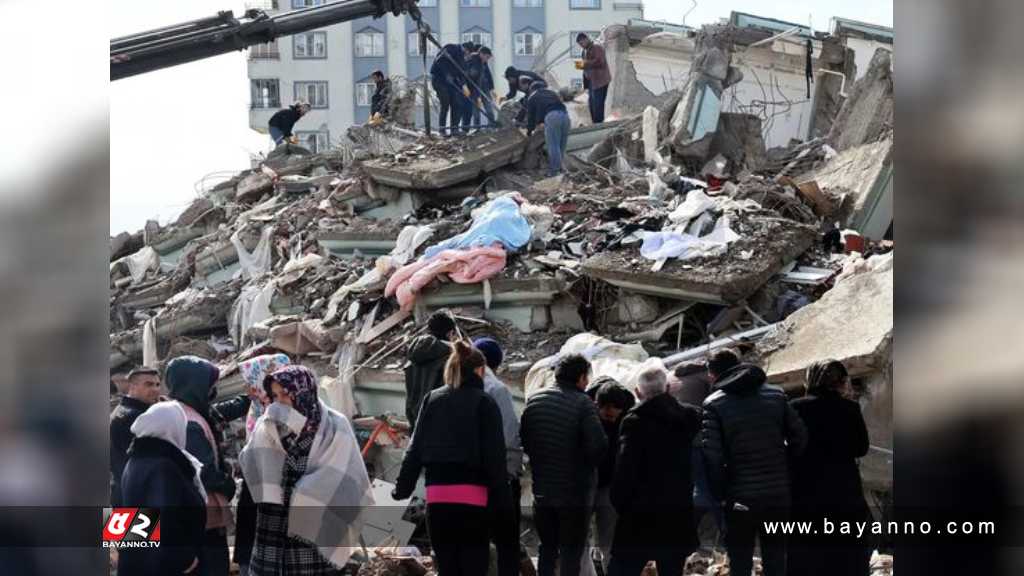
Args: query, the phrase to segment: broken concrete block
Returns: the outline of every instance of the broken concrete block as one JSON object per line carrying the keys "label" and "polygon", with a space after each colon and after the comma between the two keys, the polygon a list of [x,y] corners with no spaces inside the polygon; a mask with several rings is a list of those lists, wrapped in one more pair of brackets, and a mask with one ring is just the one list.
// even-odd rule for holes
{"label": "broken concrete block", "polygon": [[608,318],[611,323],[625,324],[650,323],[659,317],[659,304],[656,298],[639,294],[620,291],[617,304],[613,310],[613,314]]}
{"label": "broken concrete block", "polygon": [[209,198],[201,197],[193,201],[181,214],[175,222],[175,225],[179,227],[186,227],[190,226],[194,223],[205,213],[214,208],[214,204]]}
{"label": "broken concrete block", "polygon": [[[837,217],[843,224],[855,228],[870,238],[881,239],[892,220],[894,203],[893,192],[893,138],[886,139],[847,149],[816,170],[795,178],[798,188],[804,192],[809,183],[814,183],[829,196],[840,198],[844,197],[842,211]],[[817,205],[812,201],[811,206]]]}
{"label": "broken concrete block", "polygon": [[583,321],[579,314],[577,304],[575,300],[565,295],[560,295],[554,299],[550,307],[551,324],[553,329],[558,330],[567,330],[573,332],[580,332],[586,330]]}
{"label": "broken concrete block", "polygon": [[257,172],[245,177],[237,184],[235,192],[235,200],[242,202],[253,202],[258,200],[265,194],[273,192],[273,182],[269,177],[261,172]]}
{"label": "broken concrete block", "polygon": [[320,320],[306,320],[308,321],[296,322],[275,326],[269,330],[269,338],[272,346],[290,355],[301,356],[314,352],[326,352],[334,350],[329,333],[324,329]]}
{"label": "broken concrete block", "polygon": [[648,106],[643,113],[643,132],[644,156],[645,162],[654,162],[659,142],[658,129],[660,117],[660,113],[658,109],[652,106]]}
{"label": "broken concrete block", "polygon": [[848,149],[879,140],[892,130],[894,118],[894,98],[892,60],[891,51],[879,47],[873,56],[866,75],[855,82],[847,98],[833,124],[828,138],[837,151],[841,152]]}
{"label": "broken concrete block", "polygon": [[718,126],[711,143],[709,153],[711,155],[721,154],[729,160],[731,173],[738,174],[746,170],[753,172],[758,170],[767,163],[767,158],[761,120],[758,116],[751,114],[729,113],[722,113],[719,117]]}

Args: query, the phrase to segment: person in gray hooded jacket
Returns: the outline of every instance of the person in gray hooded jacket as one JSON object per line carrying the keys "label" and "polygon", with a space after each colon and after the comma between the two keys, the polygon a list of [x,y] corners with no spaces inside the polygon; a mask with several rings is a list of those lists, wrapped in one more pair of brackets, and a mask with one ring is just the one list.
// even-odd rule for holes
{"label": "person in gray hooded jacket", "polygon": [[430,392],[444,385],[444,367],[451,353],[452,348],[449,342],[453,339],[456,333],[456,325],[449,310],[442,309],[433,313],[427,321],[427,334],[415,338],[410,346],[407,357],[408,363],[405,369],[406,401],[406,416],[411,428],[414,429],[423,402]]}

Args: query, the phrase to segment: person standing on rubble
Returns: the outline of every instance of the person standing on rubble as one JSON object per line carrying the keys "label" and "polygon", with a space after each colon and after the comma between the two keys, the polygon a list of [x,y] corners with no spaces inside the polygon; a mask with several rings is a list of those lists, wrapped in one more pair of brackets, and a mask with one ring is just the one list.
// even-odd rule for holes
{"label": "person standing on rubble", "polygon": [[[823,516],[837,523],[871,522],[872,517],[864,496],[857,459],[865,456],[869,449],[869,437],[860,406],[853,398],[853,389],[845,366],[835,359],[815,362],[806,372],[806,396],[792,401],[791,405],[808,428],[808,445],[804,452],[795,462],[793,478],[793,520],[820,522]],[[814,576],[820,574],[833,574],[841,576],[865,576],[869,574],[872,549],[867,540],[837,535],[795,535],[790,542],[788,576]]]}
{"label": "person standing on rubble", "polygon": [[586,358],[578,354],[570,354],[560,360],[555,370],[556,386],[541,390],[529,396],[521,419],[520,432],[523,448],[530,461],[533,483],[535,523],[540,540],[538,576],[553,576],[557,567],[560,576],[579,576],[582,554],[586,546],[590,509],[596,487],[597,468],[609,448],[596,408],[584,392],[588,386],[591,366]]}
{"label": "person standing on rubble", "polygon": [[619,434],[621,423],[626,414],[636,403],[634,395],[617,381],[609,376],[601,376],[586,391],[588,396],[595,402],[604,432],[608,440],[609,448],[598,468],[598,482],[594,505],[594,517],[596,528],[596,542],[602,557],[601,561],[604,574],[608,573],[611,556],[611,550],[617,518],[610,497],[611,486],[619,450]]}
{"label": "person standing on rubble", "polygon": [[618,516],[608,576],[639,576],[649,560],[656,561],[658,574],[682,574],[685,559],[698,547],[698,541],[693,512],[690,446],[700,430],[700,411],[694,406],[681,404],[668,394],[668,378],[663,368],[655,367],[642,371],[637,378],[637,393],[641,400],[623,419],[620,432],[620,453],[616,465],[611,490],[611,499]]}
{"label": "person standing on rubble", "polygon": [[798,456],[807,444],[806,428],[780,388],[766,384],[766,375],[760,367],[740,362],[738,355],[728,348],[714,352],[708,362],[708,372],[717,389],[704,402],[701,438],[711,489],[725,509],[726,527],[726,546],[732,573],[749,574],[752,568],[755,540],[759,538],[765,576],[783,576],[786,572],[786,536],[778,533],[770,534],[764,529],[764,521],[787,521],[791,500],[789,459]]}
{"label": "person standing on rubble", "polygon": [[152,405],[133,422],[130,431],[134,434],[123,476],[124,501],[117,506],[150,507],[159,509],[160,548],[154,549],[122,549],[119,554],[117,573],[122,576],[153,575],[204,574],[200,568],[200,560],[203,554],[206,494],[199,476],[201,464],[195,457],[186,451],[187,418],[184,410],[178,402],[159,402]]}
{"label": "person standing on rubble", "polygon": [[604,122],[606,97],[611,80],[611,76],[603,47],[597,44],[586,34],[581,32],[576,36],[576,42],[582,49],[582,59],[576,62],[576,67],[583,71],[584,88],[588,91],[588,103],[593,125]]}
{"label": "person standing on rubble", "polygon": [[[439,101],[438,120],[438,130],[443,135],[454,135],[457,131],[464,113],[468,105],[468,100],[470,93],[466,86],[465,77],[463,71],[465,56],[464,48],[458,44],[445,44],[437,54],[430,68],[431,82]],[[450,122],[450,131],[445,131]]]}
{"label": "person standing on rubble", "polygon": [[503,360],[503,352],[497,341],[492,338],[486,337],[473,340],[473,346],[485,356],[486,368],[483,380],[485,393],[495,400],[501,414],[503,433],[506,451],[507,482],[510,496],[507,507],[492,507],[492,538],[496,546],[498,559],[498,576],[519,576],[520,546],[519,531],[521,516],[520,500],[521,496],[520,478],[523,467],[523,458],[519,435],[519,421],[514,409],[512,394],[508,386],[497,377],[496,373]]}
{"label": "person standing on rubble", "polygon": [[471,116],[464,119],[464,128],[468,129],[471,121],[472,128],[479,128],[481,119],[481,111],[491,125],[495,124],[495,118],[492,111],[491,100],[494,87],[493,78],[488,64],[492,56],[492,50],[484,45],[468,57],[466,64],[467,75],[472,82],[470,90]]}
{"label": "person standing on rubble", "polygon": [[[265,378],[278,369],[291,363],[289,357],[282,353],[259,356],[239,363],[238,368],[246,387],[251,402],[245,425],[247,439],[251,438],[256,423],[265,411],[270,399],[264,391]],[[236,530],[234,548],[234,562],[240,566],[240,576],[247,576],[252,551],[255,539],[257,520],[257,507],[247,483],[243,476],[237,506]]]}
{"label": "person standing on rubble", "polygon": [[223,425],[246,414],[249,408],[249,397],[244,394],[227,401],[211,404],[217,394],[216,383],[219,377],[219,369],[207,360],[194,356],[182,356],[173,359],[167,364],[166,379],[170,397],[183,407],[187,417],[186,449],[202,463],[201,479],[207,494],[207,513],[204,545],[198,573],[207,576],[226,576],[230,565],[228,551],[227,528],[233,522],[229,503],[236,492],[236,484],[223,459],[220,447]]}
{"label": "person standing on rubble", "polygon": [[486,357],[466,340],[457,340],[444,371],[445,386],[430,393],[423,405],[416,428],[406,452],[392,496],[399,501],[411,496],[421,471],[425,471],[428,532],[440,576],[479,576],[486,574],[489,560],[489,509],[509,508],[507,463],[501,412],[493,398],[484,391]]}
{"label": "person standing on rubble", "polygon": [[456,334],[456,325],[450,311],[445,308],[434,312],[429,318],[427,324],[427,334],[419,336],[412,341],[407,356],[408,363],[405,369],[406,403],[406,417],[410,426],[414,430],[423,401],[430,392],[444,385],[444,369],[452,350],[450,344]]}
{"label": "person standing on rubble", "polygon": [[[710,514],[712,518],[716,532],[715,538],[711,543],[712,550],[718,547],[722,536],[725,532],[725,522],[722,508],[711,492],[705,463],[701,449],[701,441],[699,436],[694,439],[692,453],[693,496],[696,524],[700,536],[700,526],[704,517]],[[705,364],[701,362],[685,362],[674,369],[674,377],[669,384],[669,393],[681,404],[701,407],[704,401],[711,392],[712,384]]]}
{"label": "person standing on rubble", "polygon": [[508,83],[509,87],[509,91],[503,99],[507,101],[512,100],[521,91],[525,97],[527,92],[520,88],[520,80],[525,77],[528,81],[527,88],[531,82],[539,81],[544,82],[543,77],[536,73],[528,70],[520,70],[510,65],[504,72],[504,76]]}
{"label": "person standing on rubble", "polygon": [[389,117],[390,103],[392,95],[392,87],[391,80],[387,78],[382,70],[375,70],[371,75],[375,85],[375,92],[372,96],[371,101],[371,120],[379,120]]}
{"label": "person standing on rubble", "polygon": [[287,140],[293,139],[294,137],[292,130],[297,121],[310,111],[310,105],[302,101],[297,101],[290,106],[275,113],[270,119],[268,125],[269,133],[274,146],[278,146]]}
{"label": "person standing on rubble", "polygon": [[527,135],[532,134],[538,124],[543,124],[544,128],[546,150],[549,162],[548,177],[559,175],[562,170],[563,157],[568,143],[568,137],[570,129],[570,121],[566,107],[557,93],[549,89],[543,82],[534,82],[531,86],[531,91],[527,99]]}
{"label": "person standing on rubble", "polygon": [[111,412],[109,425],[110,439],[111,503],[114,507],[121,506],[121,478],[127,459],[127,451],[134,437],[131,432],[131,427],[137,418],[159,399],[161,385],[158,370],[151,368],[142,367],[132,370],[127,377],[128,389],[116,408]]}

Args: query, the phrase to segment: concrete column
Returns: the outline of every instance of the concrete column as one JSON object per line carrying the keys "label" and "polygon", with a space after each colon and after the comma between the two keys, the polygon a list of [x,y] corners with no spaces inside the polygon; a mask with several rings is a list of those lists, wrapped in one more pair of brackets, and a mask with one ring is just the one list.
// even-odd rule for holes
{"label": "concrete column", "polygon": [[331,65],[337,72],[331,76],[338,78],[337,86],[331,86],[332,94],[338,94],[337,104],[332,104],[332,119],[338,123],[332,122],[332,139],[338,138],[354,121],[354,109],[355,93],[353,71],[353,47],[352,26],[350,21],[339,25],[339,42],[332,46],[331,49],[336,49],[338,56],[336,60],[332,58]]}
{"label": "concrete column", "polygon": [[493,54],[493,59],[491,63],[492,72],[496,86],[496,91],[503,93],[500,81],[505,69],[512,64],[514,45],[512,36],[511,9],[511,0],[492,2],[493,24],[492,31],[493,44],[492,48]]}
{"label": "concrete column", "polygon": [[439,40],[442,45],[461,42],[461,35],[459,29],[459,0],[440,0],[439,4],[440,18],[440,27]]}
{"label": "concrete column", "polygon": [[387,75],[392,76],[398,75],[407,76],[407,56],[405,15],[397,17],[390,13],[387,17],[387,30],[386,34],[387,42]]}

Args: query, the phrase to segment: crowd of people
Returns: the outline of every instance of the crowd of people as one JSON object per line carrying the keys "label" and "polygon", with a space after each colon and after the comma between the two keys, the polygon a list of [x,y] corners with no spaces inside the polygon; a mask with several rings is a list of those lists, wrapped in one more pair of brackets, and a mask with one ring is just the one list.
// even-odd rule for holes
{"label": "crowd of people", "polygon": [[[498,95],[489,62],[494,54],[489,47],[469,41],[460,44],[446,44],[440,48],[429,69],[431,83],[438,102],[437,116],[439,133],[445,136],[456,136],[487,125],[496,125],[498,106],[522,94],[520,113],[515,123],[530,134],[540,126],[544,126],[545,144],[549,161],[548,176],[560,173],[571,126],[568,113],[560,95],[549,87],[547,81],[538,73],[509,66],[504,74],[510,89],[505,96]],[[582,71],[584,88],[588,94],[588,104],[592,124],[604,122],[606,98],[611,76],[603,47],[584,33],[579,33],[575,39],[581,50],[581,58],[575,61],[576,68]],[[296,143],[293,127],[310,109],[310,105],[302,100],[289,106],[270,117],[268,129],[274,146],[287,142]],[[370,74],[374,84],[369,123],[377,124],[389,118],[393,92],[391,81],[380,69]]]}
{"label": "crowd of people", "polygon": [[[490,542],[495,544],[498,576],[516,576],[527,557],[521,541],[521,483],[525,459],[532,477],[533,522],[539,542],[539,576],[595,574],[595,563],[608,576],[636,576],[653,560],[660,574],[681,574],[686,558],[702,545],[698,524],[710,514],[716,538],[703,546],[726,549],[732,574],[750,574],[758,540],[765,575],[868,574],[871,549],[866,541],[829,535],[788,537],[765,529],[764,522],[794,520],[866,521],[869,517],[856,460],[868,453],[868,434],[845,367],[837,361],[817,362],[806,371],[806,395],[791,402],[781,389],[767,384],[765,373],[727,348],[716,351],[703,363],[687,363],[670,372],[658,366],[642,370],[628,387],[605,375],[592,380],[591,362],[578,353],[562,356],[553,370],[554,384],[529,395],[520,418],[514,410],[511,389],[497,377],[505,354],[495,338],[464,339],[451,313],[441,309],[428,318],[426,333],[410,343],[406,373],[406,413],[412,433],[392,495],[399,502],[412,496],[423,476],[427,531],[439,576],[481,576],[488,571]],[[227,527],[234,523],[234,558],[243,575],[337,574],[358,544],[358,512],[374,504],[358,441],[348,420],[318,399],[316,375],[281,353],[252,358],[238,366],[248,391],[234,398],[216,403],[218,368],[193,355],[171,359],[163,373],[169,396],[160,396],[161,377],[155,369],[138,369],[129,374],[126,394],[111,415],[112,506],[160,507],[163,547],[122,551],[119,574],[229,574]],[[239,456],[237,523],[229,507],[236,491],[236,471],[226,469],[220,448],[226,424],[245,416],[247,441]]]}

